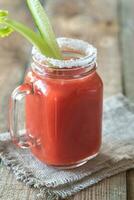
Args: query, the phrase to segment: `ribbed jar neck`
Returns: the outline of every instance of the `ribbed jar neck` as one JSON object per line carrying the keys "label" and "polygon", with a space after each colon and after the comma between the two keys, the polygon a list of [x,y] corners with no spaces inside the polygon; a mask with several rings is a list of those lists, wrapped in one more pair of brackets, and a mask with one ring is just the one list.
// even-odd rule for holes
{"label": "ribbed jar neck", "polygon": [[63,60],[59,60],[51,58],[46,57],[39,52],[35,47],[33,47],[32,54],[33,58],[32,69],[37,75],[43,77],[62,78],[78,78],[93,72],[96,68],[97,51],[93,46],[88,43],[81,40],[66,38],[58,38],[57,41],[61,50],[63,56]]}

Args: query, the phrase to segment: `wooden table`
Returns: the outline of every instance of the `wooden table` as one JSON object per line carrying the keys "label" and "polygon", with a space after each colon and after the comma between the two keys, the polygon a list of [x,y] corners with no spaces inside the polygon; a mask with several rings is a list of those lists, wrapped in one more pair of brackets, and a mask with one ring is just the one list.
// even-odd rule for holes
{"label": "wooden table", "polygon": [[[132,66],[134,62],[134,0],[96,0],[92,1],[86,0],[56,0],[47,2],[47,7],[52,18],[52,21],[56,31],[57,35],[79,38],[87,40],[95,45],[98,49],[98,61],[99,71],[103,79],[105,87],[104,92],[104,96],[107,97],[122,92],[128,96],[132,100],[134,100],[133,83],[134,85],[134,67]],[[28,43],[17,34],[15,34],[4,40],[0,40],[0,107],[1,111],[0,120],[0,127],[1,133],[8,130],[7,114],[8,112],[8,99],[12,90],[23,81],[24,74],[28,61],[30,47]],[[134,200],[134,170],[130,170],[104,180],[94,186],[87,189],[77,194],[73,197],[68,199],[73,200]],[[37,190],[29,188],[22,183],[17,181],[16,180],[13,174],[2,165],[0,167],[0,200],[32,200],[36,199]],[[11,1],[9,0],[0,0],[0,8],[10,10],[13,17],[18,19],[31,26],[32,22],[24,1],[18,0]]]}

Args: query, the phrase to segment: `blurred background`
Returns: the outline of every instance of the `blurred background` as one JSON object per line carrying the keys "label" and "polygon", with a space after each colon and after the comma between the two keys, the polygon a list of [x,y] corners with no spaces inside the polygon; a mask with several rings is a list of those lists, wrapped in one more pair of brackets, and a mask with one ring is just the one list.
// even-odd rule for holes
{"label": "blurred background", "polygon": [[[105,98],[118,93],[123,93],[128,96],[132,100],[134,100],[134,65],[134,1],[132,0],[45,0],[41,0],[47,10],[47,12],[50,17],[54,29],[56,33],[57,37],[63,36],[67,37],[83,39],[94,45],[98,50],[98,71],[102,77],[104,84],[104,96]],[[0,131],[3,131],[7,130],[8,124],[8,100],[11,93],[14,88],[23,82],[24,73],[29,63],[31,46],[27,41],[18,34],[15,33],[8,38],[4,39],[0,39],[0,108],[1,112],[0,117]],[[22,22],[32,27],[34,27],[32,20],[25,1],[23,0],[0,0],[0,9],[4,9],[8,10],[13,18]]]}

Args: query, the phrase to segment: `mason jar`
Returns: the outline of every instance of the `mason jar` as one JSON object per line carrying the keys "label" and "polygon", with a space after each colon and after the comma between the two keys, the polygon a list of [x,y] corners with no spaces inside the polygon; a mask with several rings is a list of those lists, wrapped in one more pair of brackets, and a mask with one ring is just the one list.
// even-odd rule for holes
{"label": "mason jar", "polygon": [[[63,55],[64,60],[57,60],[52,58],[48,58],[43,55],[35,48],[33,48],[32,55],[33,60],[26,74],[25,79],[23,84],[15,89],[11,95],[10,108],[10,131],[13,142],[18,146],[22,148],[29,148],[34,156],[44,163],[59,168],[72,168],[77,167],[85,163],[89,160],[96,156],[99,152],[101,144],[102,118],[103,90],[103,84],[100,77],[96,71],[97,67],[96,61],[97,57],[97,50],[90,44],[81,40],[66,38],[58,38],[57,40]],[[24,124],[23,128],[18,125],[22,122]],[[19,103],[25,100],[23,106]],[[20,118],[23,114],[24,118]]]}

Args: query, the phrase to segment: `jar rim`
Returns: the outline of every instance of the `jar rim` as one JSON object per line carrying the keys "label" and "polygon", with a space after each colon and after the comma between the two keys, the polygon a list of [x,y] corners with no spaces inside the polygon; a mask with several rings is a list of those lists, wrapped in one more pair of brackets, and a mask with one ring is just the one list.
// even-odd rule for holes
{"label": "jar rim", "polygon": [[83,67],[88,67],[86,66],[93,68],[94,64],[95,65],[97,57],[97,49],[92,45],[87,42],[86,42],[82,40],[69,38],[61,37],[59,38],[57,38],[57,40],[58,44],[61,49],[66,49],[64,48],[70,49],[70,50],[79,52],[81,55],[85,55],[78,58],[73,58],[66,60],[60,60],[48,57],[47,57],[39,52],[39,50],[35,47],[32,48],[32,54],[33,60],[37,63],[42,67],[48,67],[64,69],[65,68]]}

